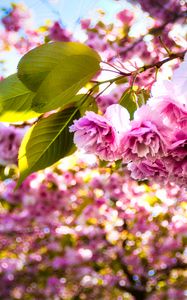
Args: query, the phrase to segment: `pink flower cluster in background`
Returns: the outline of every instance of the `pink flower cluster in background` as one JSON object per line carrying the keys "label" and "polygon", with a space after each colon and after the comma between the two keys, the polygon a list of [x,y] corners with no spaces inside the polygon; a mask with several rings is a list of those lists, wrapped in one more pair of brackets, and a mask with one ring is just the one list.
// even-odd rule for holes
{"label": "pink flower cluster in background", "polygon": [[62,27],[59,23],[59,22],[56,21],[49,29],[48,35],[48,39],[54,41],[56,41],[67,42],[72,40],[72,34],[66,29]]}
{"label": "pink flower cluster in background", "polygon": [[[185,300],[185,275],[182,269],[186,266],[185,245],[185,237],[187,226],[185,215],[185,202],[187,198],[184,190],[173,184],[166,185],[163,189],[159,184],[148,185],[140,184],[130,178],[128,172],[101,172],[92,156],[88,155],[78,156],[74,159],[68,157],[57,166],[31,175],[23,182],[22,186],[15,191],[16,180],[8,178],[0,183],[0,196],[5,207],[0,211],[0,249],[2,254],[7,253],[0,261],[0,299],[24,299],[28,298],[45,300],[58,298],[71,299],[80,293],[86,299],[113,299],[116,294],[119,300],[125,292],[132,291],[138,293],[140,287],[145,293],[147,300],[163,300],[167,298],[174,300]],[[128,294],[127,299],[134,299]],[[158,285],[162,279],[163,285]]]}
{"label": "pink flower cluster in background", "polygon": [[26,6],[22,4],[12,4],[12,8],[10,12],[5,16],[2,18],[2,22],[5,27],[6,30],[9,31],[14,31],[16,32],[23,28],[29,28],[29,23],[31,20],[31,14]]}
{"label": "pink flower cluster in background", "polygon": [[159,21],[169,22],[173,22],[174,19],[178,17],[184,18],[186,14],[182,13],[185,11],[185,1],[167,0],[155,0],[157,1],[151,0],[137,0],[138,4],[139,2],[141,6],[144,11],[147,11],[150,15],[151,16],[155,18]]}
{"label": "pink flower cluster in background", "polygon": [[13,126],[6,126],[1,123],[0,124],[0,164],[5,166],[8,164],[17,164],[17,160],[18,152],[22,139],[26,131],[26,128],[16,128]]}
{"label": "pink flower cluster in background", "polygon": [[[149,132],[153,135],[149,136],[146,134],[138,136],[142,138],[142,142],[144,149],[147,152],[140,161],[141,154],[137,155],[137,159],[134,159],[129,166],[129,168],[132,172],[133,178],[139,179],[159,177],[161,180],[165,179],[171,182],[177,182],[178,184],[186,186],[187,182],[187,98],[186,87],[187,81],[186,77],[187,56],[186,54],[184,61],[177,70],[175,70],[171,80],[156,82],[152,89],[152,96],[144,108],[139,110],[135,114],[135,119],[139,119],[142,123],[146,120],[150,121],[152,126],[156,129]],[[151,147],[154,147],[154,151],[158,151],[151,156]],[[126,155],[129,150],[127,148],[129,147],[133,150],[128,143],[126,147]]]}

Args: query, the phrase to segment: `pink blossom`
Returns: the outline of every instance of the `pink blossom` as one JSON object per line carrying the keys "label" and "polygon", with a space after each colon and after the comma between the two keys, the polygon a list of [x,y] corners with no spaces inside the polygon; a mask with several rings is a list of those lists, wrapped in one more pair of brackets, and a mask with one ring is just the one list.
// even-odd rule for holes
{"label": "pink blossom", "polygon": [[187,126],[187,94],[186,90],[187,80],[186,81],[187,73],[187,55],[185,55],[184,61],[179,67],[179,68],[174,71],[173,76],[171,80],[157,81],[153,86],[151,92],[153,97],[148,101],[148,105],[157,113],[161,115],[164,119],[164,121],[168,126],[172,126],[179,127]]}
{"label": "pink blossom", "polygon": [[173,182],[182,186],[186,187],[187,185],[187,162],[186,157],[182,160],[178,161],[169,158],[167,162],[167,168],[169,171],[169,178],[170,182]]}
{"label": "pink blossom", "polygon": [[155,112],[157,112],[161,114],[165,120],[165,124],[169,126],[181,127],[186,126],[187,126],[187,107],[186,107],[182,104],[170,98],[164,97],[163,97],[159,99],[154,99],[154,104],[150,102],[149,104],[154,107],[155,107]]}
{"label": "pink blossom", "polygon": [[128,162],[142,158],[156,159],[161,157],[167,153],[167,146],[168,142],[167,135],[168,131],[166,127],[162,123],[161,119],[154,115],[154,113],[149,107],[145,105],[136,111],[134,118],[134,121],[131,122],[131,127],[129,131],[125,132],[121,140],[121,150],[124,161]]}
{"label": "pink blossom", "polygon": [[11,12],[9,14],[2,18],[2,22],[5,27],[7,31],[16,31],[16,32],[22,28],[28,28],[31,19],[31,15],[28,9],[22,4],[14,4],[13,3]]}
{"label": "pink blossom", "polygon": [[71,33],[66,29],[61,27],[61,25],[56,21],[49,30],[49,39],[55,41],[61,41],[66,42],[71,41],[72,37]]}
{"label": "pink blossom", "polygon": [[99,108],[102,112],[105,112],[107,107],[118,102],[116,98],[112,95],[111,94],[107,95],[101,95],[101,96],[97,98],[97,104]]}
{"label": "pink blossom", "polygon": [[154,161],[146,160],[145,159],[137,162],[132,162],[128,164],[128,168],[131,172],[131,175],[133,179],[143,180],[151,178],[162,180],[167,178],[168,173],[164,164],[163,160],[158,160],[158,159]]}
{"label": "pink blossom", "polygon": [[70,127],[70,132],[75,132],[74,137],[74,142],[80,149],[84,149],[88,153],[93,153],[99,156],[100,159],[109,161],[119,159],[119,138],[121,131],[125,130],[128,125],[129,121],[129,116],[128,112],[124,108],[117,104],[115,104],[108,107],[104,116],[99,115],[93,112],[86,112],[85,116],[78,120],[74,121],[74,125]]}
{"label": "pink blossom", "polygon": [[81,25],[82,29],[88,29],[90,25],[91,21],[90,19],[85,19],[81,20]]}
{"label": "pink blossom", "polygon": [[0,126],[0,164],[4,165],[9,164],[13,164],[17,163],[18,150],[25,132],[25,129],[23,128],[15,128],[12,126],[7,127],[1,123]]}
{"label": "pink blossom", "polygon": [[100,110],[104,113],[106,112],[107,107],[113,104],[114,104],[118,103],[121,97],[121,96],[126,89],[127,89],[127,85],[125,84],[124,84],[116,86],[114,89],[111,90],[109,94],[102,95],[96,99],[97,103],[98,106]]}
{"label": "pink blossom", "polygon": [[125,10],[121,11],[117,14],[117,18],[123,23],[128,24],[126,25],[131,26],[133,22],[134,18],[134,14],[128,10],[127,9],[123,9]]}
{"label": "pink blossom", "polygon": [[187,125],[187,104],[185,99],[182,94],[178,94],[177,88],[175,86],[175,82],[169,81],[170,80],[161,82],[159,81],[154,84],[152,89],[152,93],[153,97],[148,101],[148,105],[157,113],[161,115],[164,119],[165,124],[169,126],[182,127]]}
{"label": "pink blossom", "polygon": [[174,134],[173,140],[169,148],[170,155],[178,161],[182,161],[183,159],[187,158],[187,128],[182,129],[184,130],[176,131]]}
{"label": "pink blossom", "polygon": [[87,45],[92,48],[98,50],[96,51],[105,52],[109,46],[105,37],[100,37],[96,34],[92,32],[90,33],[90,37],[88,41],[87,40]]}
{"label": "pink blossom", "polygon": [[74,121],[74,125],[71,126],[70,129],[71,132],[75,132],[74,137],[74,142],[80,149],[84,149],[88,153],[94,153],[98,155],[100,159],[107,160],[115,160],[116,156],[117,148],[117,140],[116,133],[113,128],[109,121],[105,117],[97,115],[93,112],[86,112],[86,116],[76,121]]}

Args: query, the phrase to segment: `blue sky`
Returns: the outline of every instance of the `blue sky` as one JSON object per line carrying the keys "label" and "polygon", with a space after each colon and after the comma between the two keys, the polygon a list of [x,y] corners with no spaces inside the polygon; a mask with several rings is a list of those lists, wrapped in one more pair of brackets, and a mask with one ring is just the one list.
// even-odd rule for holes
{"label": "blue sky", "polygon": [[[115,16],[118,11],[125,9],[132,9],[132,5],[128,1],[124,0],[117,1],[113,0],[0,0],[0,8],[10,9],[10,5],[12,2],[23,3],[31,10],[34,20],[35,27],[38,28],[39,26],[44,25],[46,20],[57,20],[61,22],[61,24],[70,29],[78,40],[81,36],[80,25],[80,19],[84,19],[89,18],[94,22],[99,18],[98,10],[101,9],[106,13],[104,17],[104,21],[109,22],[113,22]],[[4,58],[6,61],[6,70],[3,74],[8,75],[16,71],[16,67],[20,57],[18,55],[16,51],[6,52]],[[139,18],[139,22],[138,27],[134,27],[134,33],[140,32],[141,28],[140,24],[145,25],[146,21],[139,12],[135,6],[133,6],[133,10]],[[3,14],[2,9],[0,9],[0,18]]]}
{"label": "blue sky", "polygon": [[[94,21],[98,17],[97,10],[101,9],[106,12],[105,19],[109,22],[113,20],[113,16],[120,10],[131,7],[129,6],[131,5],[124,0],[120,1],[108,0],[0,0],[0,8],[5,8],[10,9],[11,2],[25,3],[25,5],[31,9],[33,15],[36,28],[39,26],[44,25],[46,20],[56,20],[60,21],[63,25],[73,31],[75,37],[76,36],[80,35],[80,19],[86,18],[90,18]],[[8,75],[16,71],[16,67],[20,57],[14,50],[10,52],[6,52],[3,57],[6,61],[6,70],[3,74]],[[0,9],[0,17],[4,14]]]}
{"label": "blue sky", "polygon": [[36,25],[42,25],[46,19],[56,19],[60,20],[63,24],[67,26],[71,29],[79,23],[80,18],[94,17],[97,9],[102,9],[106,11],[106,15],[108,20],[112,19],[113,15],[121,9],[128,8],[130,5],[126,1],[102,0],[13,0],[15,1],[9,0],[0,1],[0,7],[10,7],[10,2],[20,2],[24,3],[32,10],[35,17]]}

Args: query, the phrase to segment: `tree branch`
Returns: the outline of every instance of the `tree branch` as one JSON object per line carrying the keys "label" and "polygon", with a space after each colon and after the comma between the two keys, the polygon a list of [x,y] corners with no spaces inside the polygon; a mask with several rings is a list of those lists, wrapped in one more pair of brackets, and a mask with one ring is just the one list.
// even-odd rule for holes
{"label": "tree branch", "polygon": [[107,80],[99,82],[99,84],[108,83],[106,82],[111,82],[111,83],[124,78],[125,77],[127,77],[132,76],[136,74],[137,75],[144,72],[149,69],[155,68],[159,69],[162,65],[177,58],[182,59],[183,59],[186,52],[187,52],[187,48],[185,51],[176,53],[172,53],[169,57],[166,58],[161,61],[157,61],[157,62],[151,64],[145,65],[134,71],[126,73],[121,71],[121,76]]}

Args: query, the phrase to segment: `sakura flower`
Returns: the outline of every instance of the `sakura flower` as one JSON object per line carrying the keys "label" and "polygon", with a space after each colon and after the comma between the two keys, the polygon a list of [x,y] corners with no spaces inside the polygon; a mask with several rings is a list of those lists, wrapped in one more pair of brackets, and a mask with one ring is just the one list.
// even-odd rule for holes
{"label": "sakura flower", "polygon": [[168,130],[162,123],[161,119],[154,115],[153,111],[147,106],[143,106],[138,110],[136,111],[134,119],[131,123],[131,129],[128,131],[126,131],[122,138],[120,143],[122,154],[124,161],[128,162],[142,158],[148,158],[154,160],[163,156],[167,154],[167,146],[168,142],[167,137]]}
{"label": "sakura flower", "polygon": [[187,55],[185,55],[184,62],[180,64],[179,68],[175,70],[173,76],[171,80],[160,81],[160,80],[156,82],[153,86],[151,92],[153,97],[148,101],[148,105],[154,109],[157,113],[161,114],[164,119],[165,117],[165,123],[169,126],[171,125],[177,127],[182,127],[187,125],[187,94],[186,89],[187,81],[186,76],[187,78],[187,73],[186,69],[187,63]]}
{"label": "sakura flower", "polygon": [[92,153],[98,155],[100,159],[105,160],[112,161],[120,158],[119,151],[119,146],[120,134],[128,128],[129,120],[129,115],[126,109],[121,106],[117,104],[115,104],[108,107],[104,116],[102,116],[90,111],[86,112],[86,115],[78,120],[75,120],[73,125],[69,128],[71,132],[75,132],[74,137],[74,142],[80,149],[84,149],[88,153]]}
{"label": "sakura flower", "polygon": [[171,125],[175,127],[182,127],[187,125],[187,107],[184,103],[180,102],[181,98],[179,95],[173,96],[173,98],[169,95],[165,94],[167,90],[173,91],[173,95],[175,95],[175,90],[173,89],[173,85],[170,81],[166,81],[162,83],[162,86],[158,83],[156,84],[155,85],[153,90],[155,89],[160,90],[161,88],[164,84],[165,86],[163,91],[163,95],[158,97],[152,98],[148,101],[148,105],[149,105],[154,109],[156,113],[160,114],[163,118],[166,125],[169,126]]}
{"label": "sakura flower", "polygon": [[29,10],[22,4],[13,4],[12,7],[12,9],[9,14],[2,18],[2,22],[5,27],[7,31],[14,31],[16,32],[22,28],[28,28],[32,25],[31,22],[31,14]]}
{"label": "sakura flower", "polygon": [[168,174],[165,166],[163,160],[157,160],[153,162],[154,161],[146,160],[141,160],[143,161],[129,163],[128,165],[128,169],[131,171],[131,175],[133,179],[144,180],[150,178],[158,179],[159,178],[160,180],[166,178]]}
{"label": "sakura flower", "polygon": [[80,21],[81,23],[81,28],[84,29],[88,29],[91,23],[91,19],[84,19]]}
{"label": "sakura flower", "polygon": [[179,161],[168,159],[167,167],[169,171],[169,181],[172,182],[176,183],[180,186],[186,187],[187,185],[187,161],[185,157],[182,161],[182,159]]}
{"label": "sakura flower", "polygon": [[182,131],[183,130],[178,131],[175,133],[173,141],[170,147],[170,152],[171,156],[177,160],[177,161],[181,161],[182,160],[186,157],[187,159],[187,128],[186,128]]}
{"label": "sakura flower", "polygon": [[67,42],[72,40],[72,36],[70,32],[66,29],[61,27],[61,25],[57,21],[50,27],[49,32],[49,36],[48,36],[50,40],[56,41],[60,41]]}
{"label": "sakura flower", "polygon": [[123,23],[128,24],[130,26],[132,25],[134,18],[134,17],[133,13],[126,9],[122,10],[124,11],[120,11],[117,15],[117,18]]}

